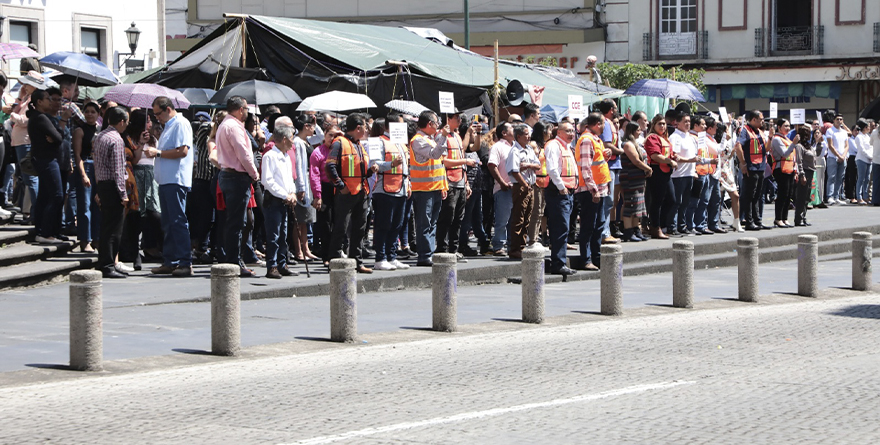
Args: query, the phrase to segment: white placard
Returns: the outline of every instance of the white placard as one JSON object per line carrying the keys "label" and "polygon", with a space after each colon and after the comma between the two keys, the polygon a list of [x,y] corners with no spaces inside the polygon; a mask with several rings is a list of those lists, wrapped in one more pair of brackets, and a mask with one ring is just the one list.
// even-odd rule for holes
{"label": "white placard", "polygon": [[389,123],[389,134],[391,143],[406,145],[408,144],[407,137],[408,136],[407,125],[406,123],[396,122]]}
{"label": "white placard", "polygon": [[824,124],[822,117],[822,112],[817,110],[816,112],[817,120],[819,124],[819,125],[821,128]]}
{"label": "white placard", "polygon": [[568,100],[569,116],[574,119],[579,119],[584,117],[583,104],[583,96],[579,95],[569,95]]}
{"label": "white placard", "polygon": [[440,113],[455,113],[454,98],[454,93],[450,92],[439,91]]}
{"label": "white placard", "polygon": [[702,149],[707,147],[707,140],[706,142],[707,133],[704,131],[698,133],[698,149]]}
{"label": "white placard", "polygon": [[368,140],[368,147],[369,155],[371,160],[382,160],[382,148],[383,146],[381,138],[377,137],[370,137]]}
{"label": "white placard", "polygon": [[778,103],[774,102],[770,102],[769,107],[769,118],[774,119],[778,118]]}
{"label": "white placard", "polygon": [[790,115],[791,123],[792,125],[805,124],[805,109],[790,109]]}
{"label": "white placard", "polygon": [[722,122],[726,124],[730,124],[730,119],[726,107],[719,107],[719,114]]}

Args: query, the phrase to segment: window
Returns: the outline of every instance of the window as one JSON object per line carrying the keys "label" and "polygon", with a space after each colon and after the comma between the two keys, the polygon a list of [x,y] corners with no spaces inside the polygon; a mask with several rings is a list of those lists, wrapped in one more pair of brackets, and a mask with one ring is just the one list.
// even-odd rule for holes
{"label": "window", "polygon": [[660,0],[660,21],[659,56],[683,56],[696,55],[697,37],[697,0]]}
{"label": "window", "polygon": [[10,31],[10,42],[22,44],[26,46],[31,43],[34,43],[32,35],[31,22],[11,21],[9,25]]}
{"label": "window", "polygon": [[101,61],[101,30],[88,28],[81,28],[81,52],[97,59]]}
{"label": "window", "polygon": [[773,32],[771,36],[771,53],[776,54],[808,54],[813,50],[815,33],[812,23],[812,5],[804,5],[796,0],[773,0]]}

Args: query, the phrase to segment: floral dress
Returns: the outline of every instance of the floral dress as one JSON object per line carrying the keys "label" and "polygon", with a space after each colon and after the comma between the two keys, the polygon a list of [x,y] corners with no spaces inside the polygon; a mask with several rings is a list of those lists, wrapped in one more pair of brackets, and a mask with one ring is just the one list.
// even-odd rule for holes
{"label": "floral dress", "polygon": [[727,192],[738,192],[736,178],[733,168],[736,156],[733,146],[732,139],[728,139],[725,134],[725,138],[720,145],[719,162],[717,172],[720,187]]}

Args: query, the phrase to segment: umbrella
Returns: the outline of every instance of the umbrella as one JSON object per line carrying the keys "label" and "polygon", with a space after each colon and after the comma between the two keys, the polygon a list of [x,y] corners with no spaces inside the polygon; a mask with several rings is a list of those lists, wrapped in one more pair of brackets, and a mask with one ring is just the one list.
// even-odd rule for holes
{"label": "umbrella", "polygon": [[319,95],[310,97],[303,101],[297,109],[297,111],[341,111],[358,109],[375,108],[376,104],[366,95],[339,91],[331,91]]}
{"label": "umbrella", "polygon": [[206,105],[210,103],[210,100],[216,92],[215,90],[206,88],[178,88],[177,91],[181,92],[186,99],[193,105]]}
{"label": "umbrella", "polygon": [[395,111],[414,116],[418,116],[424,111],[429,109],[415,101],[410,101],[395,99],[385,104],[385,107]]}
{"label": "umbrella", "polygon": [[541,119],[556,124],[558,124],[560,120],[568,115],[569,111],[567,107],[565,107],[554,105],[548,105],[550,104],[544,106],[540,109]]}
{"label": "umbrella", "polygon": [[184,109],[189,107],[190,103],[184,95],[179,91],[167,88],[160,85],[145,83],[137,83],[133,84],[122,84],[114,86],[104,95],[104,100],[113,101],[119,104],[131,107],[151,108],[154,100],[158,97],[164,96],[171,99],[175,109]]}
{"label": "umbrella", "polygon": [[241,96],[251,105],[255,105],[260,106],[274,104],[289,104],[302,101],[299,95],[292,89],[284,85],[277,83],[259,80],[248,80],[224,87],[211,97],[209,101],[211,103],[225,104],[230,97],[237,96]]}
{"label": "umbrella", "polygon": [[705,98],[693,85],[668,79],[644,79],[638,81],[626,90],[624,94],[635,96],[645,96],[658,97],[670,99],[680,99],[701,102],[705,102]]}
{"label": "umbrella", "polygon": [[16,43],[0,43],[0,55],[4,59],[13,59],[24,58],[39,57],[40,55],[35,51],[24,45]]}
{"label": "umbrella", "polygon": [[61,51],[54,53],[40,59],[41,66],[52,68],[57,70],[64,74],[76,77],[79,80],[84,80],[99,85],[115,85],[119,84],[119,80],[105,64],[98,60],[85,54]]}

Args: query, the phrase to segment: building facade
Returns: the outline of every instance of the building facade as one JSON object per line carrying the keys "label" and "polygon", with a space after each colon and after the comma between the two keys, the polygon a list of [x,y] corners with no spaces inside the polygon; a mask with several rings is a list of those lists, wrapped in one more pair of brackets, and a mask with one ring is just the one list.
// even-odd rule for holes
{"label": "building facade", "polygon": [[837,109],[851,122],[862,113],[871,113],[880,92],[880,2],[859,0],[608,0],[603,17],[607,25],[606,60],[610,62],[679,65],[706,69],[704,82],[708,87],[706,107],[715,112],[720,105],[737,114],[749,109],[761,109],[767,116],[770,102],[777,102],[780,116],[788,117],[787,109],[806,108],[808,117],[815,117],[813,110]]}
{"label": "building facade", "polygon": [[[1,0],[0,5],[0,30],[2,34],[0,41],[35,45],[42,56],[59,51],[69,51],[86,53],[100,60],[116,72],[125,74],[125,63],[120,68],[120,62],[129,59],[128,65],[136,70],[149,69],[165,63],[164,46],[165,40],[159,38],[164,34],[164,2],[155,0],[127,2],[84,0]],[[125,30],[131,27],[133,22],[140,32],[137,49],[132,57]],[[19,77],[19,60],[3,60],[3,70],[12,78]]]}

